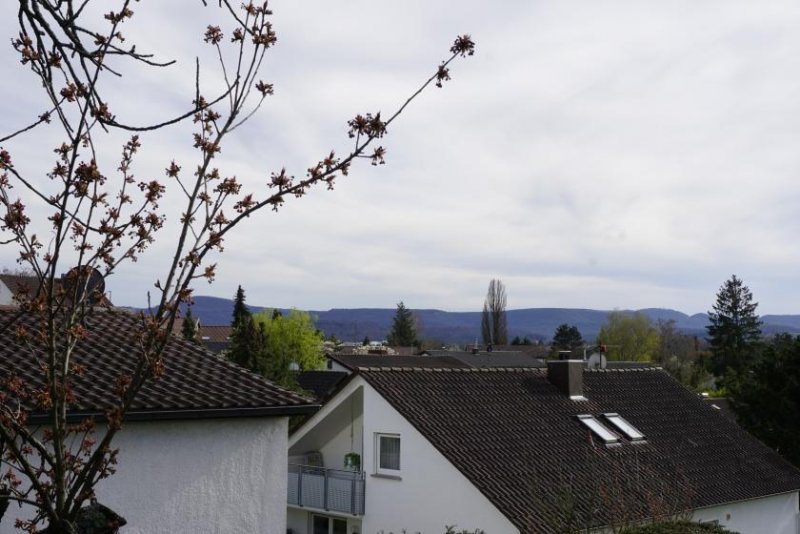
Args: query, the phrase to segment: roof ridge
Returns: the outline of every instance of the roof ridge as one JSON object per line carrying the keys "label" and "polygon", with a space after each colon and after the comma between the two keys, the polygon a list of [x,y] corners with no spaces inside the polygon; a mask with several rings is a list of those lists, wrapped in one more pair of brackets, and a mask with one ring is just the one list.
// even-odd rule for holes
{"label": "roof ridge", "polygon": [[434,367],[396,366],[359,366],[354,368],[356,371],[373,372],[431,372],[474,373],[516,372],[535,372],[540,374],[547,369],[540,367],[479,367],[475,368],[471,367]]}
{"label": "roof ridge", "polygon": [[628,372],[657,371],[663,371],[663,367],[656,365],[651,366],[638,367],[624,368],[585,368],[584,371],[605,373],[620,372]]}

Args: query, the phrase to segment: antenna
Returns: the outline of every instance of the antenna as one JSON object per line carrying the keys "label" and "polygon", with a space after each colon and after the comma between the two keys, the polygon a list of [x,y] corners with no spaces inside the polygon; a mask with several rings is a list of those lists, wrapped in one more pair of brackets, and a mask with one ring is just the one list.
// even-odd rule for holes
{"label": "antenna", "polygon": [[72,301],[73,305],[85,299],[86,303],[92,306],[99,304],[104,300],[105,283],[103,275],[95,268],[87,265],[80,267],[75,267],[69,270],[62,278],[67,300]]}

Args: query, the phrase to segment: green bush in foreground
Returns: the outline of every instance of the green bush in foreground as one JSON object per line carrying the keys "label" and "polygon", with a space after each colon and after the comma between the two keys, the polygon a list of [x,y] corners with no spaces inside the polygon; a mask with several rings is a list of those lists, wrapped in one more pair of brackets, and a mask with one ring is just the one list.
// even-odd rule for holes
{"label": "green bush in foreground", "polygon": [[716,524],[710,523],[695,523],[688,521],[671,521],[667,522],[646,525],[625,529],[619,534],[739,534],[726,529]]}

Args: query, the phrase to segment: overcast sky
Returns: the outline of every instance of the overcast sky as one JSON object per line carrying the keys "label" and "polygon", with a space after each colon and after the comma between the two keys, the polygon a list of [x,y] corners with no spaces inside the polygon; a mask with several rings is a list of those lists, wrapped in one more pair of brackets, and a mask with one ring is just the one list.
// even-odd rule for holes
{"label": "overcast sky", "polygon": [[[254,190],[283,165],[297,176],[331,149],[347,150],[346,121],[358,112],[393,110],[436,68],[457,34],[470,33],[478,45],[475,56],[452,66],[452,82],[424,93],[388,132],[386,166],[357,165],[333,192],[318,190],[274,213],[262,212],[240,227],[220,257],[217,282],[196,286],[196,294],[232,297],[241,283],[251,304],[309,309],[340,307],[392,307],[401,299],[411,308],[479,310],[490,278],[501,278],[507,287],[509,308],[569,307],[598,309],[664,307],[695,313],[709,310],[718,287],[735,272],[752,289],[761,313],[800,313],[800,31],[800,4],[794,1],[506,1],[501,3],[364,0],[281,0],[271,3],[279,42],[268,54],[262,77],[275,84],[275,94],[242,132],[223,147],[224,166]],[[199,7],[199,0],[137,3],[128,38],[178,64],[155,73],[136,72],[111,86],[121,96],[113,111],[131,123],[183,111],[192,97],[194,62],[205,26],[221,16],[217,9]],[[18,128],[45,109],[33,78],[4,43],[0,51],[0,134]],[[175,237],[174,227],[165,228],[158,244],[137,264],[128,264],[106,282],[115,303],[142,306]],[[193,166],[189,124],[145,138],[136,169],[138,177],[160,176],[171,159]],[[43,131],[6,144],[18,167],[43,174],[51,164],[52,132]],[[15,33],[13,5],[0,7],[1,44]],[[203,81],[211,88],[218,78],[211,56],[201,55]],[[14,249],[0,246],[0,264],[13,268]]]}

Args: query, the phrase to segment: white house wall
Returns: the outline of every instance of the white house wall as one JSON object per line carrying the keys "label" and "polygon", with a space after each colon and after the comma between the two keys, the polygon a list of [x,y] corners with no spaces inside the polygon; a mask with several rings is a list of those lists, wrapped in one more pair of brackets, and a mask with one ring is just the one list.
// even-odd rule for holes
{"label": "white house wall", "polygon": [[121,449],[118,472],[101,486],[99,491],[102,501],[128,520],[125,534],[187,533],[247,533],[284,534],[286,521],[288,417],[139,423],[129,423],[119,435],[115,445]]}
{"label": "white house wall", "polygon": [[784,494],[695,510],[693,517],[693,521],[717,521],[729,529],[744,534],[798,534],[798,492]]}
{"label": "white house wall", "polygon": [[[400,534],[404,529],[409,534],[443,534],[446,525],[456,525],[460,528],[473,529],[480,528],[491,534],[510,534],[519,532],[452,464],[378,394],[369,385],[364,386],[364,442],[363,467],[367,474],[366,487],[366,510],[363,522],[363,534],[391,533]],[[374,433],[392,433],[401,435],[401,480],[385,478],[375,475]]]}
{"label": "white house wall", "polygon": [[351,389],[349,395],[343,396],[343,400],[315,426],[314,431],[308,433],[291,446],[289,451],[290,461],[296,463],[300,462],[303,454],[313,451],[322,452],[324,467],[335,469],[344,469],[344,455],[351,452],[361,453],[363,449],[362,411],[363,399],[362,388]]}
{"label": "white house wall", "polygon": [[0,280],[0,305],[9,305],[13,304],[13,298],[14,296],[11,290]]}
{"label": "white house wall", "polygon": [[[98,500],[124,517],[129,524],[121,530],[127,534],[165,534],[242,533],[285,534],[286,517],[288,417],[127,423],[115,439],[114,446],[120,449],[117,473],[100,483],[97,490]],[[13,527],[14,520],[23,511],[12,505],[0,524],[0,534],[19,534]]]}

